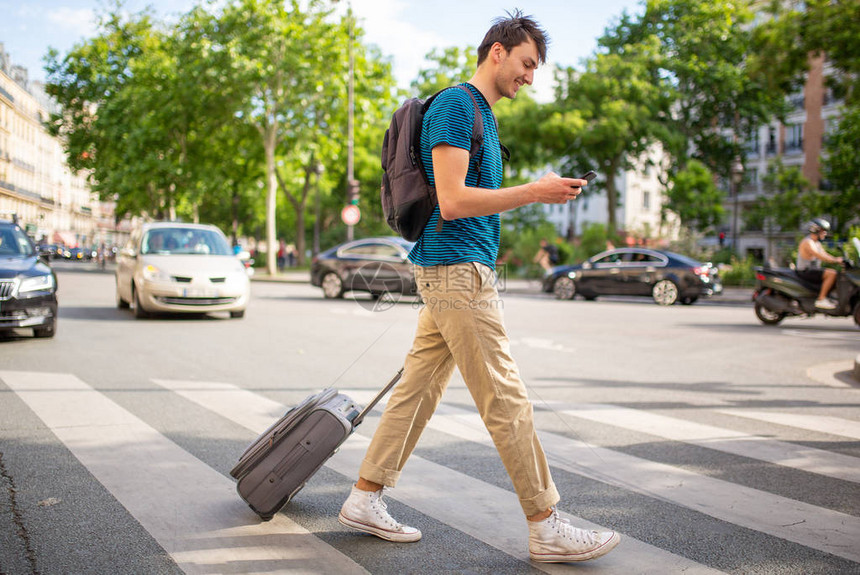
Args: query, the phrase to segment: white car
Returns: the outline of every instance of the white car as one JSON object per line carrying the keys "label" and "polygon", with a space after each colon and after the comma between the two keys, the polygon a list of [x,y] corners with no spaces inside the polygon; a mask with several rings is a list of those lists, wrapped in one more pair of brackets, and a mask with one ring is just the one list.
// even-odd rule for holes
{"label": "white car", "polygon": [[228,240],[216,226],[168,222],[146,223],[132,233],[128,243],[118,254],[116,272],[116,301],[119,308],[133,308],[136,318],[145,317],[152,312],[183,313],[229,312],[232,318],[243,318],[250,295],[250,281],[246,268],[230,247]]}

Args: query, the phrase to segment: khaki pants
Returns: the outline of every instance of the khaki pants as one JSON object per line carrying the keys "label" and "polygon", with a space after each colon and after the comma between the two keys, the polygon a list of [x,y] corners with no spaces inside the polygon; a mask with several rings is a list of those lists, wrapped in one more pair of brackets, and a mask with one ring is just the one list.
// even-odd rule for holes
{"label": "khaki pants", "polygon": [[[495,288],[495,272],[482,264],[468,263],[424,268],[416,266],[415,276],[424,304],[420,312],[414,344],[406,359],[403,379],[394,389],[359,472],[363,479],[391,487],[395,485],[406,462],[441,399],[455,366],[459,369],[510,476],[526,516],[540,513],[559,502],[559,497],[534,426],[533,410],[511,354],[501,312],[501,301]],[[454,494],[457,486],[448,486]]]}

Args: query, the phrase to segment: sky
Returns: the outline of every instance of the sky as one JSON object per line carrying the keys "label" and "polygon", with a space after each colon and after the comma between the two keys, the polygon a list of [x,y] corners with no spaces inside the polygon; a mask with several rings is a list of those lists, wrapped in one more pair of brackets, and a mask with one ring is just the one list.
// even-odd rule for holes
{"label": "sky", "polygon": [[[533,17],[544,27],[550,38],[548,64],[537,71],[534,88],[536,97],[541,100],[551,99],[552,69],[554,65],[577,66],[596,49],[596,39],[624,12],[639,14],[643,9],[641,0],[537,0],[506,3],[495,0],[350,0],[353,10],[365,30],[366,42],[378,45],[384,54],[392,59],[394,74],[400,87],[407,88],[424,66],[424,56],[434,48],[477,46],[494,19],[517,7]],[[96,13],[104,11],[105,0],[0,0],[0,40],[13,63],[28,68],[30,79],[44,81],[43,59],[50,47],[64,54],[80,41],[96,33]],[[149,5],[162,19],[173,20],[196,4],[199,0],[125,0],[125,9],[136,13]],[[342,10],[348,3],[340,0]]]}

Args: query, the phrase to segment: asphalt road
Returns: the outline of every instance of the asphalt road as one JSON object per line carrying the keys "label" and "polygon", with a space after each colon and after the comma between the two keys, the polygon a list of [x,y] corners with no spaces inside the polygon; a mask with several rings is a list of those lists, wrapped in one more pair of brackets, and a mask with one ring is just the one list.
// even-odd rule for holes
{"label": "asphalt road", "polygon": [[576,524],[618,529],[623,541],[610,555],[588,564],[543,566],[528,562],[525,525],[509,481],[457,374],[397,486],[387,496],[394,517],[421,528],[425,537],[416,544],[393,544],[346,530],[335,520],[378,419],[377,410],[273,521],[262,524],[237,496],[229,472],[243,450],[282,410],[330,384],[365,403],[399,368],[414,334],[416,303],[408,299],[378,308],[369,299],[324,301],[319,290],[303,284],[255,282],[247,317],[233,321],[224,315],[138,319],[114,306],[113,277],[89,264],[60,264],[60,322],[54,340],[34,340],[25,329],[0,338],[0,574],[320,573],[718,573],[830,574],[860,572],[860,386],[850,376],[860,345],[860,330],[849,320],[796,320],[772,329],[759,325],[748,303],[660,307],[646,300],[559,301],[514,289],[502,297],[514,354],[533,399],[540,434],[563,499],[558,508]]}

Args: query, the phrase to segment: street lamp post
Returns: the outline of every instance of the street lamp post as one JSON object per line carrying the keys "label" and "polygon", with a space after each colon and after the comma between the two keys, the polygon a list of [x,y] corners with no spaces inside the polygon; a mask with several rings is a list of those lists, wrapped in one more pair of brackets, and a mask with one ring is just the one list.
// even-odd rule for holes
{"label": "street lamp post", "polygon": [[731,181],[732,191],[734,202],[732,232],[732,250],[740,257],[740,252],[738,248],[738,234],[739,200],[740,186],[743,179],[744,169],[740,156],[735,156],[731,166]]}

